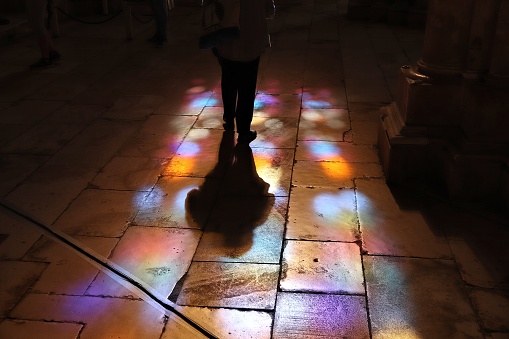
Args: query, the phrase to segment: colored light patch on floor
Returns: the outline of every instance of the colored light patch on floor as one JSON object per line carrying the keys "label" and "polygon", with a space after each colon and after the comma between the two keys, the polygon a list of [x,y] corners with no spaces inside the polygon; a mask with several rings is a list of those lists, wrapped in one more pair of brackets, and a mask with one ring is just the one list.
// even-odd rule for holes
{"label": "colored light patch on floor", "polygon": [[320,160],[324,159],[328,160],[342,156],[341,155],[341,151],[340,146],[332,143],[323,143],[317,142],[309,144],[309,150],[311,154],[316,160]]}
{"label": "colored light patch on floor", "polygon": [[279,102],[278,97],[273,95],[270,95],[262,93],[258,93],[255,99],[254,109],[257,110],[262,110],[267,107],[277,105]]}
{"label": "colored light patch on floor", "polygon": [[342,162],[342,158],[334,158],[327,162],[320,162],[321,167],[328,177],[338,179],[350,179],[352,175],[351,167],[348,163]]}
{"label": "colored light patch on floor", "polygon": [[288,241],[284,249],[283,258],[285,266],[280,285],[282,291],[326,293],[337,294],[344,293],[353,294],[364,294],[363,275],[359,245],[352,243],[328,242],[302,241]]}
{"label": "colored light patch on floor", "polygon": [[153,288],[162,295],[169,295],[177,282],[185,273],[194,253],[201,235],[199,230],[167,228],[145,227],[132,226],[126,232],[124,236],[120,241],[114,251],[111,260]]}
{"label": "colored light patch on floor", "polygon": [[256,169],[259,176],[270,185],[269,189],[269,193],[279,196],[288,196],[291,182],[291,174],[293,163],[293,157],[294,153],[293,150],[279,149],[253,148],[253,152]]}
{"label": "colored light patch on floor", "polygon": [[359,296],[291,293],[282,292],[278,294],[274,323],[273,338],[278,339],[327,338],[353,338],[366,339],[370,338],[369,333],[365,303],[365,296]]}
{"label": "colored light patch on floor", "polygon": [[355,206],[355,197],[354,190],[350,189],[337,189],[326,187],[302,187],[298,186],[292,188],[289,209],[289,220],[286,238],[291,239],[332,241],[355,241],[358,235],[358,224]]}

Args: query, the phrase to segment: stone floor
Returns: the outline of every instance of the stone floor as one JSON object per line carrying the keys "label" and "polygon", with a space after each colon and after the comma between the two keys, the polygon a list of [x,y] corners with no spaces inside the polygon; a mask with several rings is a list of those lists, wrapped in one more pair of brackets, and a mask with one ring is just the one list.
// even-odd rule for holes
{"label": "stone floor", "polygon": [[[68,21],[62,22],[57,43],[64,58],[59,66],[43,71],[31,71],[26,67],[39,57],[34,39],[30,35],[0,46],[0,272],[0,338],[234,338],[509,338],[509,224],[507,216],[485,206],[449,201],[431,187],[418,190],[390,188],[385,182],[376,149],[379,109],[394,100],[399,66],[418,61],[424,31],[345,19],[346,0],[280,0],[276,18],[270,23],[273,45],[262,57],[253,127],[260,135],[250,146],[236,145],[234,134],[222,131],[219,68],[210,52],[197,49],[200,7],[177,7],[170,12],[169,45],[157,50],[145,40],[152,34],[152,23],[134,22],[134,39],[127,42],[123,16],[97,26]],[[8,206],[37,221],[37,225],[8,210]]]}

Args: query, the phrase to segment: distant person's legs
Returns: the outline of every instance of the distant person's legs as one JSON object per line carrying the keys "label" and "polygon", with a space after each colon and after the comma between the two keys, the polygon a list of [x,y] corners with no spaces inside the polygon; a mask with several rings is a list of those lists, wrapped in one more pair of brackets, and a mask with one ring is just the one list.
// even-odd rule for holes
{"label": "distant person's legs", "polygon": [[150,0],[150,4],[153,12],[156,26],[156,32],[153,39],[157,47],[163,47],[167,42],[167,27],[168,15],[167,0]]}
{"label": "distant person's legs", "polygon": [[46,19],[50,4],[49,4],[48,0],[27,0],[27,13],[29,22],[33,30],[36,35],[36,39],[40,50],[41,56],[40,60],[29,67],[32,69],[41,69],[50,67],[54,65],[54,62],[60,59],[60,55],[55,49],[49,32],[45,25]]}

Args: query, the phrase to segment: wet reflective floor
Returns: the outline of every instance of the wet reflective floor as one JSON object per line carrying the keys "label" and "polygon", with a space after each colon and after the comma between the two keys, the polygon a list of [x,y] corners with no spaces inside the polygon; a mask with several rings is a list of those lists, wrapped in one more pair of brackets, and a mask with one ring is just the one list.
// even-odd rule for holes
{"label": "wet reflective floor", "polygon": [[[240,339],[367,338],[509,338],[509,218],[482,205],[452,202],[431,188],[416,191],[386,185],[376,148],[380,108],[394,101],[399,66],[418,61],[423,40],[423,30],[346,19],[347,0],[305,1],[280,0],[275,20],[270,22],[273,46],[262,56],[252,128],[258,130],[258,138],[249,145],[236,144],[236,134],[223,131],[219,67],[211,52],[197,49],[200,7],[178,6],[170,12],[169,43],[158,50],[148,42],[153,26],[133,20],[134,39],[127,42],[123,16],[97,26],[62,20],[57,44],[64,58],[59,66],[41,71],[29,71],[27,66],[39,58],[34,38],[29,35],[0,46],[0,195],[4,203],[49,227],[51,233],[0,207],[0,338],[131,338],[178,339],[210,337]],[[167,305],[201,327],[201,332],[163,305]],[[147,8],[138,4],[137,14],[147,13]],[[54,237],[62,234],[69,244]]]}

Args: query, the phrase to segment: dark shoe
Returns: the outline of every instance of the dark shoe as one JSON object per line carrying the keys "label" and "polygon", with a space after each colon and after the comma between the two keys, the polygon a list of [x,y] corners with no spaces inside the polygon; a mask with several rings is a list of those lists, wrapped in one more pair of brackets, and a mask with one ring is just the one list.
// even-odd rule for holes
{"label": "dark shoe", "polygon": [[234,122],[232,121],[228,121],[224,123],[223,122],[223,127],[225,131],[233,131],[235,126],[234,127]]}
{"label": "dark shoe", "polygon": [[159,48],[163,47],[167,44],[167,40],[165,39],[163,40],[157,40],[155,43],[155,47]]}
{"label": "dark shoe", "polygon": [[31,65],[30,64],[30,69],[35,70],[37,70],[49,68],[55,66],[50,58],[40,58],[39,61]]}
{"label": "dark shoe", "polygon": [[49,54],[49,59],[53,62],[57,62],[61,60],[61,54],[56,51],[51,51]]}
{"label": "dark shoe", "polygon": [[255,140],[257,136],[257,132],[255,131],[248,131],[250,132],[239,133],[237,141],[240,143],[249,143],[254,140]]}

